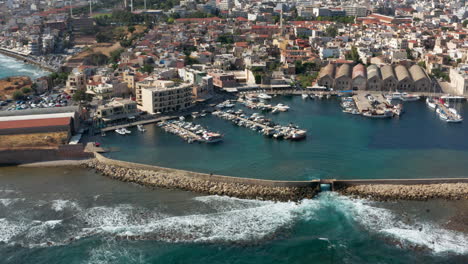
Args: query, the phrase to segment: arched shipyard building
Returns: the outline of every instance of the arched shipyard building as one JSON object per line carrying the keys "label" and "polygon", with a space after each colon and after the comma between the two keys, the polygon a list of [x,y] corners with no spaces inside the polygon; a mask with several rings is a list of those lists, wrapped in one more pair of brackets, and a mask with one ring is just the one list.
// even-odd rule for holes
{"label": "arched shipyard building", "polygon": [[349,64],[344,64],[340,66],[331,63],[321,69],[317,79],[317,83],[322,86],[336,90],[360,90],[381,91],[420,92],[429,92],[431,88],[431,81],[424,69],[418,65],[414,65],[409,68],[403,65],[385,65],[381,67],[375,65],[371,65],[366,68],[364,65],[360,64],[353,66]]}

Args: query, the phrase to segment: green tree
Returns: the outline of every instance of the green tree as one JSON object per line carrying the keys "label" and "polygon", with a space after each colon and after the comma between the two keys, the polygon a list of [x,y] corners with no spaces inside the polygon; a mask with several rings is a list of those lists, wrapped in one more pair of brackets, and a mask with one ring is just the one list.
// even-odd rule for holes
{"label": "green tree", "polygon": [[129,31],[132,35],[135,30],[136,30],[134,26],[129,26],[127,30],[128,30],[128,33]]}
{"label": "green tree", "polygon": [[16,90],[13,94],[12,96],[14,100],[19,100],[23,99],[24,95],[20,90]]}
{"label": "green tree", "polygon": [[468,20],[464,20],[463,23],[463,27],[467,27],[468,23]]}
{"label": "green tree", "polygon": [[111,40],[111,36],[108,33],[100,32],[96,34],[96,41],[99,43],[108,42]]}
{"label": "green tree", "polygon": [[23,87],[21,90],[23,94],[28,94],[32,92],[32,89],[29,87]]}
{"label": "green tree", "polygon": [[150,74],[149,73],[153,72],[154,68],[155,67],[149,64],[145,64],[138,70],[141,72],[146,73]]}
{"label": "green tree", "polygon": [[326,36],[335,38],[338,34],[338,29],[333,25],[334,26],[329,26],[325,31]]}
{"label": "green tree", "polygon": [[92,100],[93,96],[90,94],[88,94],[84,91],[86,90],[79,89],[74,93],[72,97],[73,101],[82,103],[87,102],[93,101]]}

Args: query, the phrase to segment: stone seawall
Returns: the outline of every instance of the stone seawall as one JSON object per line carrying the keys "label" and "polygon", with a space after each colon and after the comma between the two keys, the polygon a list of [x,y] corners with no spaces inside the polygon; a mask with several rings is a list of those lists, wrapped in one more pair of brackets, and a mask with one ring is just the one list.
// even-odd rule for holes
{"label": "stone seawall", "polygon": [[319,185],[317,182],[305,181],[292,182],[282,181],[275,181],[232,177],[199,173],[187,171],[140,164],[113,160],[96,153],[96,159],[87,162],[86,166],[94,169],[111,178],[126,182],[131,182],[151,187],[158,187],[191,191],[204,194],[217,195],[223,195],[246,199],[254,199],[280,201],[298,201],[302,199],[312,198],[319,192]]}
{"label": "stone seawall", "polygon": [[341,185],[335,186],[336,191],[344,195],[353,196],[363,198],[369,198],[375,200],[385,201],[392,200],[423,200],[436,199],[459,200],[463,199],[468,201],[468,183],[464,182],[460,182],[456,183],[447,183],[425,184],[373,184],[351,185]]}

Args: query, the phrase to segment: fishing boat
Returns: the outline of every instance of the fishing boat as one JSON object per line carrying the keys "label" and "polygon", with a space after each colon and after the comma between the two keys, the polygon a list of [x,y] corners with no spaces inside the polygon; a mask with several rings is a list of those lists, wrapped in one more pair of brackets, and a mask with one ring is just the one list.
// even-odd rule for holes
{"label": "fishing boat", "polygon": [[394,115],[393,111],[389,110],[385,110],[383,113],[371,112],[373,111],[364,112],[362,115],[366,117],[373,118],[377,119],[390,118]]}
{"label": "fishing boat", "polygon": [[341,111],[344,113],[352,114],[356,115],[360,113],[359,112],[357,109],[353,108],[346,108]]}
{"label": "fishing boat", "polygon": [[147,130],[142,126],[144,125],[137,125],[138,130],[141,132],[145,132]]}

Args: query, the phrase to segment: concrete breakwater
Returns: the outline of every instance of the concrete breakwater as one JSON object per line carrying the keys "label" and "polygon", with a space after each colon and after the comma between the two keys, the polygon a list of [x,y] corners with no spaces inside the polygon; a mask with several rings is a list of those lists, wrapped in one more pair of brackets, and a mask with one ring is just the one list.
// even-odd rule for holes
{"label": "concrete breakwater", "polygon": [[344,195],[353,196],[363,198],[368,198],[381,201],[394,200],[424,200],[435,199],[458,200],[468,200],[468,182],[460,182],[458,183],[447,183],[425,184],[412,184],[408,185],[400,184],[374,184],[352,185],[337,186],[335,190]]}
{"label": "concrete breakwater", "polygon": [[330,185],[330,189],[345,195],[384,201],[389,200],[423,200],[436,199],[459,200],[463,199],[468,200],[468,178],[443,178],[421,179],[384,179],[352,180],[337,180],[333,179],[327,180],[297,181],[279,181],[234,177],[208,174],[128,162],[110,159],[96,152],[95,158],[84,163],[86,167],[94,169],[108,177],[126,182],[131,182],[151,187],[158,187],[184,190],[213,195],[223,195],[246,199],[255,199],[279,201],[296,201],[313,198],[320,190],[322,185]]}
{"label": "concrete breakwater", "polygon": [[92,168],[111,178],[126,182],[131,182],[150,187],[158,187],[191,191],[204,194],[217,195],[223,195],[245,199],[254,199],[280,201],[298,201],[302,199],[312,198],[319,192],[319,184],[315,182],[305,181],[290,182],[282,181],[275,181],[232,177],[207,174],[167,168],[113,160],[96,153],[96,158],[86,163],[87,167]]}

